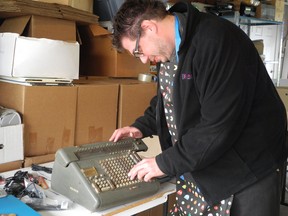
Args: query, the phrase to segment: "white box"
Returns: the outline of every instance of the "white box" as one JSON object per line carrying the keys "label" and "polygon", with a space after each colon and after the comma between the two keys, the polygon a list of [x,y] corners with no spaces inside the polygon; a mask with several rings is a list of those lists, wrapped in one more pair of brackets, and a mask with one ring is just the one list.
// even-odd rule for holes
{"label": "white box", "polygon": [[20,36],[16,33],[0,33],[0,76],[11,77],[53,78],[70,79],[70,80],[79,78],[79,42],[67,42],[59,40],[54,40],[42,38],[36,38]]}
{"label": "white box", "polygon": [[23,124],[18,124],[20,125],[13,125],[4,127],[0,127],[0,164],[24,159],[24,155],[23,136]]}

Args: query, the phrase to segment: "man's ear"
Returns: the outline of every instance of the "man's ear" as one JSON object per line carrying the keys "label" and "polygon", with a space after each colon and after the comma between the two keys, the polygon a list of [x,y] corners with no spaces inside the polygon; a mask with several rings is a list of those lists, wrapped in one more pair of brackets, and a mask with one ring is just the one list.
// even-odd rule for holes
{"label": "man's ear", "polygon": [[145,31],[149,31],[155,33],[156,33],[158,29],[157,24],[154,20],[144,20],[141,24],[141,28]]}

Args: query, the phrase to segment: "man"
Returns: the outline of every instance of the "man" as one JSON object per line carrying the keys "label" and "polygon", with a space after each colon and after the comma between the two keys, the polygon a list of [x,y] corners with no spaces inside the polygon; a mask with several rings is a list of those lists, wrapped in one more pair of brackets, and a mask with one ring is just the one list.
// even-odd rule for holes
{"label": "man", "polygon": [[111,136],[110,141],[116,141],[127,136],[137,138],[158,135],[163,152],[154,158],[145,158],[133,167],[129,173],[131,179],[137,178],[146,181],[163,175],[176,176],[177,203],[170,213],[172,215],[219,215],[246,216],[279,216],[280,182],[279,170],[288,156],[285,144],[286,130],[286,114],[285,109],[258,53],[248,36],[234,24],[224,19],[197,11],[189,2],[178,2],[167,12],[162,1],[144,0],[127,0],[115,16],[113,43],[118,50],[125,49],[144,63],[156,61],[160,64],[158,76],[159,84],[158,93],[142,116],[137,119],[133,125],[118,129]]}

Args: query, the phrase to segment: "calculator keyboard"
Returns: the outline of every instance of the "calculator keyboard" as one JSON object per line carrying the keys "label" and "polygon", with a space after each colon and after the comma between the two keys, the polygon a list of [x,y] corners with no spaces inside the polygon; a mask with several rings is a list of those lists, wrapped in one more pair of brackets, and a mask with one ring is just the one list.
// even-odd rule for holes
{"label": "calculator keyboard", "polygon": [[137,183],[141,182],[139,179],[132,180],[128,177],[128,173],[135,164],[141,160],[140,156],[136,152],[132,151],[127,153],[128,154],[112,157],[110,157],[99,161],[101,168],[104,172],[102,173],[94,167],[81,170],[85,176],[86,176],[97,193],[103,192],[120,188],[130,186]]}

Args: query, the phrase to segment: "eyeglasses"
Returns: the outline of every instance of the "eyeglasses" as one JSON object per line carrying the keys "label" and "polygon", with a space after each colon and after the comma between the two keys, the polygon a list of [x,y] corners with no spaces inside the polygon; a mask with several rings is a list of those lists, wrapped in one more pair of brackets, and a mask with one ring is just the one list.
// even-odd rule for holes
{"label": "eyeglasses", "polygon": [[133,53],[134,57],[139,58],[143,56],[144,55],[142,51],[139,51],[139,42],[141,34],[140,31],[138,35],[139,36],[137,36],[135,48],[133,51]]}

